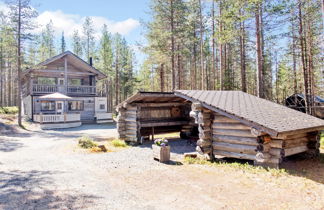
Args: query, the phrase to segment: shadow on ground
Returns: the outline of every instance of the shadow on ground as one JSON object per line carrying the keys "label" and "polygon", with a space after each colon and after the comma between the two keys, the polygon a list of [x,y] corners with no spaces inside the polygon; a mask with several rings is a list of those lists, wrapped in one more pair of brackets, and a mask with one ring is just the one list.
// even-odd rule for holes
{"label": "shadow on ground", "polygon": [[[188,153],[197,151],[195,149],[196,146],[194,145],[196,144],[190,143],[186,140],[177,138],[171,138],[169,139],[168,139],[170,147],[171,147],[171,153],[180,154]],[[146,148],[151,148],[153,143],[152,141],[146,141],[141,145],[139,145],[139,147]]]}
{"label": "shadow on ground", "polygon": [[0,152],[11,152],[16,150],[24,146],[23,145],[23,144],[16,140],[6,140],[0,139]]}
{"label": "shadow on ground", "polygon": [[56,189],[49,189],[44,187],[53,184],[52,180],[50,176],[61,172],[57,171],[56,172],[48,171],[41,171],[34,170],[30,171],[20,171],[0,172],[0,209],[77,209],[90,207],[95,205],[96,200],[98,197],[92,195],[82,194],[78,192],[68,193],[64,193],[60,192]]}

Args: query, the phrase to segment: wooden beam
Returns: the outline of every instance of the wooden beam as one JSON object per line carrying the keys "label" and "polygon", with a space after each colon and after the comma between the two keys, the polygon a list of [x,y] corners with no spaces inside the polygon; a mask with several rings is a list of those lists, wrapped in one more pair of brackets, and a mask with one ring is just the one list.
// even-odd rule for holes
{"label": "wooden beam", "polygon": [[186,104],[181,102],[163,103],[148,103],[142,102],[144,103],[133,103],[133,104],[138,106],[141,107],[167,107],[180,106]]}

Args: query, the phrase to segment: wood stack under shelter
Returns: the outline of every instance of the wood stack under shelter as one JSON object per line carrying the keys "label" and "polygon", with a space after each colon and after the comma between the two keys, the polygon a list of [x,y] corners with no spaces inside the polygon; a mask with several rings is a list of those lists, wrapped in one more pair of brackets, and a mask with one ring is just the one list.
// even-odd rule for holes
{"label": "wood stack under shelter", "polygon": [[182,131],[190,129],[190,124],[191,120],[189,116],[191,102],[176,96],[172,93],[164,92],[165,93],[155,92],[138,92],[138,93],[129,98],[117,106],[117,110],[118,114],[117,119],[117,127],[120,138],[132,143],[138,143],[142,138],[161,133]]}
{"label": "wood stack under shelter", "polygon": [[146,136],[152,133],[158,133],[180,131],[189,131],[194,127],[198,127],[199,135],[199,139],[197,142],[197,151],[203,154],[207,154],[212,158],[226,157],[250,160],[254,161],[255,165],[278,167],[285,157],[301,153],[305,156],[310,157],[316,157],[319,153],[319,134],[324,128],[324,120],[319,119],[258,97],[239,91],[211,91],[189,90],[178,90],[173,93],[155,93],[141,92],[128,99],[117,107],[119,113],[118,118],[118,130],[121,138],[134,143],[139,142],[143,136]]}

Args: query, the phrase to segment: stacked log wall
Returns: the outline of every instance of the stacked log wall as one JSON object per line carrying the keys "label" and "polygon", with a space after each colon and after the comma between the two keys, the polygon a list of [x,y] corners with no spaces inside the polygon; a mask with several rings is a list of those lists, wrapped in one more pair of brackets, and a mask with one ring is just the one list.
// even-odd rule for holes
{"label": "stacked log wall", "polygon": [[251,128],[245,125],[238,121],[224,116],[216,113],[214,113],[214,117],[212,126],[213,142],[213,154],[219,156],[229,157],[234,158],[251,160],[255,160],[256,153],[258,144],[257,142],[257,138],[251,134]]}
{"label": "stacked log wall", "polygon": [[135,144],[138,140],[138,130],[137,113],[137,107],[135,106],[127,106],[126,109],[125,118],[126,130],[125,134],[126,136],[125,140],[129,142],[134,142]]}
{"label": "stacked log wall", "polygon": [[119,109],[118,107],[117,113],[118,111],[118,115],[116,121],[117,119],[117,124],[118,138],[124,140],[126,139],[126,120],[125,122],[126,114],[126,109],[122,107],[120,107]]}

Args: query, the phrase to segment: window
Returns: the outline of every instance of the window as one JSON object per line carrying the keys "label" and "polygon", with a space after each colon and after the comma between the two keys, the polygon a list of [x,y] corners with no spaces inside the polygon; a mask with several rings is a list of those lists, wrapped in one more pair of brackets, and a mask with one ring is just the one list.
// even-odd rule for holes
{"label": "window", "polygon": [[62,103],[60,102],[61,103],[57,103],[57,109],[60,110],[62,109]]}
{"label": "window", "polygon": [[39,77],[37,78],[38,84],[43,85],[56,85],[56,78],[43,77]]}
{"label": "window", "polygon": [[83,105],[83,101],[72,101],[68,102],[68,110],[71,111],[82,111],[84,107]]}
{"label": "window", "polygon": [[41,111],[54,111],[55,109],[55,102],[53,101],[42,101],[41,104]]}
{"label": "window", "polygon": [[100,110],[104,110],[105,108],[105,104],[100,104]]}
{"label": "window", "polygon": [[81,79],[69,79],[69,85],[76,86],[80,86],[81,84]]}

